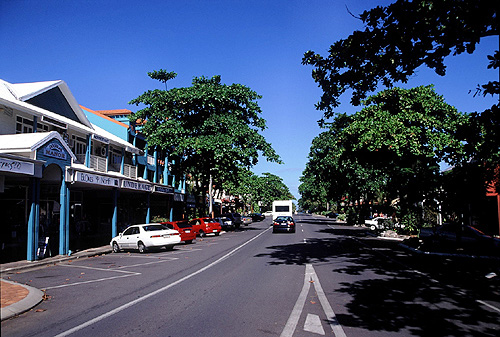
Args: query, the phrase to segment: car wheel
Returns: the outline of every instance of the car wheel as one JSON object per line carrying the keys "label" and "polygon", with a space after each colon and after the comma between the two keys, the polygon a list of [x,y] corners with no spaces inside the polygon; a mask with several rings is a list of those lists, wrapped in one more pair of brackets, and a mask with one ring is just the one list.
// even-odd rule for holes
{"label": "car wheel", "polygon": [[120,250],[118,244],[115,242],[113,242],[113,251],[114,253],[118,253]]}
{"label": "car wheel", "polygon": [[186,240],[185,243],[188,244],[192,244],[193,240]]}
{"label": "car wheel", "polygon": [[376,229],[375,225],[373,225],[369,228],[372,230],[375,230]]}
{"label": "car wheel", "polygon": [[142,242],[138,242],[138,249],[140,253],[145,253],[146,251],[146,247]]}
{"label": "car wheel", "polygon": [[215,236],[219,236],[220,234],[221,233],[217,232],[216,231]]}
{"label": "car wheel", "polygon": [[205,231],[200,230],[199,233],[200,238],[202,238],[206,236],[207,235],[203,232]]}

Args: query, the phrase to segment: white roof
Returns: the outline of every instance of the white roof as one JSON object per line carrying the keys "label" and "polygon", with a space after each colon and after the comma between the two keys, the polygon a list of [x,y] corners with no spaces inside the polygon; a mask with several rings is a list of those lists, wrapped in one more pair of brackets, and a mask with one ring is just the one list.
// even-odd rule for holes
{"label": "white roof", "polygon": [[0,79],[0,90],[0,97],[12,100],[24,102],[51,89],[58,87],[63,94],[71,108],[78,118],[81,123],[89,127],[91,126],[89,121],[69,89],[69,88],[65,82],[61,80],[26,83],[21,83],[13,84]]}
{"label": "white roof", "polygon": [[17,153],[31,153],[49,141],[54,138],[58,139],[65,148],[72,158],[76,160],[76,157],[58,132],[54,131],[49,132],[26,133],[18,134],[14,134],[0,135],[0,153],[8,153],[12,154]]}
{"label": "white roof", "polygon": [[[110,139],[111,143],[125,148],[129,152],[138,154],[142,151],[130,143],[95,125],[90,122],[70,92],[66,84],[62,81],[37,82],[33,83],[11,84],[0,79],[0,104],[4,105],[23,112],[40,117],[45,116],[52,118],[68,125],[68,129],[76,130],[84,134],[95,134]],[[76,106],[88,125],[80,123],[66,117],[38,107],[18,99],[18,97],[28,99],[41,93],[51,89],[56,86],[59,87],[72,107]],[[0,142],[0,147],[4,146]],[[70,102],[71,98],[74,102]]]}

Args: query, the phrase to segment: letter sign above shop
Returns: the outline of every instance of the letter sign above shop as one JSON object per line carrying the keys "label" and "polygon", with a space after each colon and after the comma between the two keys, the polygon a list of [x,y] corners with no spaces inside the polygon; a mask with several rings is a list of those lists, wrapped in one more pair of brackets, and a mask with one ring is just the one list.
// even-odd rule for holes
{"label": "letter sign above shop", "polygon": [[85,172],[76,171],[74,181],[76,182],[80,182],[97,185],[114,187],[118,187],[119,185],[119,180],[115,178],[98,175],[93,174]]}
{"label": "letter sign above shop", "polygon": [[65,150],[62,146],[57,143],[50,143],[44,148],[43,153],[46,156],[59,159],[66,160],[67,158],[67,154]]}

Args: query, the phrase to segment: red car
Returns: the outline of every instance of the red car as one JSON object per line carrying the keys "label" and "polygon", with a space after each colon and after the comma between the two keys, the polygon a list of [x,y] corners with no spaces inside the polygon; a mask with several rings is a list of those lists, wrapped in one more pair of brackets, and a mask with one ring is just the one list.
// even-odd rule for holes
{"label": "red car", "polygon": [[181,241],[183,241],[188,244],[191,244],[196,237],[197,233],[192,227],[187,220],[182,220],[178,221],[168,222],[164,222],[160,223],[171,229],[175,229],[179,232],[181,237]]}
{"label": "red car", "polygon": [[220,234],[221,230],[221,226],[219,222],[218,222],[214,219],[207,217],[203,218],[198,218],[190,220],[189,223],[192,227],[195,232],[201,237],[204,237],[206,234],[213,233],[217,236]]}

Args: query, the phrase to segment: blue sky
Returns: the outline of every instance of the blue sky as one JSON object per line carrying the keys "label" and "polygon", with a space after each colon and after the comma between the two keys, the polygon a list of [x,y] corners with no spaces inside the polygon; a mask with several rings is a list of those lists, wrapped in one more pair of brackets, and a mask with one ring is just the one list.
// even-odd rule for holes
{"label": "blue sky", "polygon": [[[178,77],[170,83],[170,87],[189,86],[193,77],[221,75],[224,83],[239,83],[248,86],[264,97],[259,102],[269,128],[263,133],[284,161],[284,165],[268,163],[263,159],[253,169],[255,173],[271,172],[283,178],[293,194],[298,198],[299,177],[304,169],[312,139],[321,132],[317,123],[323,114],[313,108],[322,93],[311,78],[311,67],[300,65],[304,51],[313,50],[325,56],[330,45],[362,27],[360,21],[349,14],[346,7],[355,15],[376,5],[387,5],[393,1],[281,0],[240,1],[236,0],[196,1],[62,0],[1,0],[0,5],[0,78],[12,83],[58,80],[64,80],[80,104],[95,110],[128,108],[135,111],[136,107],[128,105],[129,101],[149,89],[162,88],[162,84],[147,77],[147,71],[165,69],[178,73]],[[498,72],[486,69],[487,61],[486,56],[498,47],[498,37],[482,40],[476,53],[449,58],[447,62],[448,72],[444,78],[423,67],[405,87],[434,83],[437,92],[460,111],[481,111],[494,104],[495,98],[472,97],[468,92],[476,86],[498,76]],[[347,98],[339,111],[354,112],[358,109],[349,106]]]}

